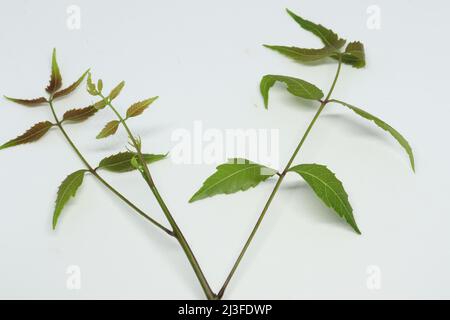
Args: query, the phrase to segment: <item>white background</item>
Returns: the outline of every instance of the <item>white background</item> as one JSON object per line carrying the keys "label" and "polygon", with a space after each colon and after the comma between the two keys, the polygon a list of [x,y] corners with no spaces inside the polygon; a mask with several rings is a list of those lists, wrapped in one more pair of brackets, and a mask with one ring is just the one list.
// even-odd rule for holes
{"label": "white background", "polygon": [[[160,98],[143,116],[129,123],[141,135],[147,152],[167,152],[175,145],[170,136],[175,129],[192,129],[194,120],[201,120],[205,128],[280,129],[280,166],[285,164],[317,108],[290,97],[280,85],[272,90],[270,110],[264,110],[258,88],[260,77],[268,72],[304,78],[327,91],[336,68],[334,62],[314,67],[300,65],[260,46],[264,43],[316,47],[321,43],[293,22],[283,10],[287,7],[313,21],[320,22],[350,40],[361,40],[366,46],[367,68],[360,70],[345,66],[333,96],[357,105],[387,121],[407,137],[415,151],[417,174],[411,172],[406,154],[391,137],[371,123],[338,106],[330,106],[317,123],[296,163],[318,162],[328,165],[344,183],[363,236],[358,236],[319,201],[297,176],[290,176],[277,195],[262,226],[227,291],[226,298],[450,298],[449,170],[450,156],[448,145],[450,107],[447,99],[449,63],[448,56],[449,5],[447,1],[260,1],[161,0],[143,1],[2,1],[0,7],[0,93],[25,98],[40,96],[48,80],[51,50],[55,46],[65,85],[73,81],[90,66],[95,78],[102,77],[107,88],[124,79],[128,84],[117,102],[122,110],[139,99],[159,94]],[[0,151],[1,198],[0,213],[0,298],[204,298],[186,258],[176,243],[142,219],[91,177],[87,177],[76,198],[65,209],[57,230],[51,231],[51,216],[57,187],[64,177],[82,166],[56,129],[36,143]],[[188,239],[213,288],[218,291],[275,183],[270,181],[244,193],[216,197],[191,204],[186,202],[216,165],[178,164],[168,160],[150,166],[157,184]],[[110,140],[94,140],[95,135],[113,115],[105,110],[86,123],[67,128],[91,163],[123,149],[127,139],[123,130]],[[47,107],[30,109],[2,100],[0,111],[0,141],[7,141],[38,121],[52,118]],[[159,220],[165,218],[137,173],[103,175],[114,185]],[[86,106],[93,100],[82,90],[57,104],[59,114],[68,108]],[[71,264],[81,267],[81,290],[66,289],[67,269]],[[66,9],[74,3],[81,9],[81,30],[69,30]],[[367,9],[371,4],[381,8],[381,30],[367,28]],[[367,285],[369,266],[377,266],[381,271],[381,288],[372,291]]]}

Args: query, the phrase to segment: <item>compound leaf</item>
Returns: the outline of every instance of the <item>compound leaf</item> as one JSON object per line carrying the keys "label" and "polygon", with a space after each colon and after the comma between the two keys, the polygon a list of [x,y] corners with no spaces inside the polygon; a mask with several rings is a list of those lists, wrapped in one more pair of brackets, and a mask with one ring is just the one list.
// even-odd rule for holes
{"label": "compound leaf", "polygon": [[63,116],[63,121],[67,121],[80,122],[86,120],[95,114],[98,110],[93,106],[88,106],[88,107],[76,109],[72,109],[65,112]]}
{"label": "compound leaf", "polygon": [[218,166],[216,172],[204,181],[202,186],[192,197],[188,202],[192,202],[219,194],[230,194],[240,191],[244,191],[259,184],[261,182],[266,180],[278,172],[275,170],[259,164],[251,162],[245,159],[235,158],[228,161],[229,162]]}
{"label": "compound leaf", "polygon": [[288,92],[298,97],[299,97],[311,100],[317,100],[321,99],[324,95],[322,91],[314,85],[310,83],[303,80],[291,77],[278,75],[265,75],[262,79],[260,85],[260,90],[264,100],[265,107],[268,108],[269,91],[272,86],[278,81],[285,83],[287,87]]}
{"label": "compound leaf", "polygon": [[40,122],[34,125],[23,134],[14,139],[11,140],[0,146],[0,150],[3,149],[22,144],[33,142],[39,139],[47,133],[48,131],[53,125],[52,123],[48,121],[43,121],[45,122]]}
{"label": "compound leaf", "polygon": [[56,49],[53,49],[52,59],[51,74],[50,81],[47,87],[46,86],[46,91],[50,94],[54,94],[57,90],[61,88],[62,84],[62,79],[59,68],[56,58]]}
{"label": "compound leaf", "polygon": [[98,139],[105,138],[116,133],[117,130],[120,123],[119,121],[115,120],[108,122],[98,135],[95,137]]}
{"label": "compound leaf", "polygon": [[41,97],[33,99],[20,99],[3,96],[7,99],[15,103],[30,107],[32,107],[40,105],[47,103],[47,99],[45,97]]}
{"label": "compound leaf", "polygon": [[61,90],[56,92],[53,96],[55,98],[57,98],[65,96],[73,92],[82,82],[86,76],[89,71],[89,69],[85,72],[84,72],[80,78],[69,86]]}
{"label": "compound leaf", "polygon": [[319,24],[316,24],[312,22],[302,18],[291,11],[287,9],[288,14],[304,29],[310,32],[319,37],[326,47],[334,48],[336,50],[341,48],[347,41],[338,37],[338,35],[331,30]]}
{"label": "compound leaf", "polygon": [[158,100],[158,96],[156,96],[133,104],[129,107],[126,113],[126,116],[127,118],[134,117],[141,115],[157,98]]}
{"label": "compound leaf", "polygon": [[55,229],[59,218],[62,211],[64,207],[71,197],[75,197],[76,193],[78,189],[81,185],[83,181],[86,170],[80,170],[73,173],[66,177],[59,187],[57,194],[57,198],[56,200],[52,223],[53,229]]}
{"label": "compound leaf", "polygon": [[313,190],[320,199],[329,207],[333,209],[340,217],[344,218],[351,227],[359,234],[361,234],[355,221],[353,214],[353,210],[348,200],[348,196],[344,189],[342,184],[336,177],[334,173],[325,166],[317,164],[302,164],[290,168],[289,171],[295,172],[302,176],[303,178]]}
{"label": "compound leaf", "polygon": [[[122,152],[117,154],[107,157],[101,160],[97,168],[99,168],[114,172],[125,172],[132,171],[136,169],[131,163],[132,159],[137,155],[133,152]],[[143,154],[144,160],[149,164],[163,159],[168,155],[164,154]]]}
{"label": "compound leaf", "polygon": [[405,150],[409,157],[410,163],[413,171],[415,171],[415,165],[413,152],[411,147],[406,139],[395,129],[380,119],[365,111],[359,108],[349,104],[348,103],[333,99],[331,102],[335,102],[347,107],[354,112],[359,115],[366,119],[374,122],[378,126],[382,129],[390,133],[398,142]]}

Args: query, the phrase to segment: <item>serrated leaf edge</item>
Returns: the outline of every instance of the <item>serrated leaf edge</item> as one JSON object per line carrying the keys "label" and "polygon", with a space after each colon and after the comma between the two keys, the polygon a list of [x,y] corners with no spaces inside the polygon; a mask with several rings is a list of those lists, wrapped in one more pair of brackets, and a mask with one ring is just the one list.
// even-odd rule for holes
{"label": "serrated leaf edge", "polygon": [[[70,197],[75,197],[76,194],[79,188],[82,184],[84,180],[84,176],[87,171],[88,170],[83,169],[74,172],[69,175],[63,180],[58,189],[57,194],[57,198],[55,202],[55,207],[53,215],[52,224],[53,231],[55,229],[59,218],[62,211],[67,203],[70,199]],[[81,180],[78,185],[74,191],[64,203],[63,202],[59,208],[58,205],[58,201],[63,198],[70,188],[69,187],[74,183],[78,183],[77,179],[73,179],[70,183],[70,185],[64,191],[62,195],[61,196],[59,192],[60,192],[63,185],[69,177],[76,175],[77,174],[81,174]],[[76,176],[76,178],[79,178],[80,176]]]}

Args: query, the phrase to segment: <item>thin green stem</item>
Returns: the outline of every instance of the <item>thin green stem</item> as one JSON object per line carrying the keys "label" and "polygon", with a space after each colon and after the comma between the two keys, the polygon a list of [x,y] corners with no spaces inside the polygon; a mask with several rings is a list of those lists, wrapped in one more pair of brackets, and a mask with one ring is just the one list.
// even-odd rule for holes
{"label": "thin green stem", "polygon": [[225,281],[221,289],[217,295],[218,299],[222,298],[228,285],[237,269],[240,263],[252,241],[264,218],[266,213],[268,210],[286,175],[297,155],[301,149],[309,134],[320,115],[328,102],[331,95],[334,90],[336,84],[340,73],[342,63],[340,57],[339,60],[337,71],[330,89],[325,99],[326,100],[320,100],[320,106],[314,117],[308,127],[299,143],[296,148],[282,173],[280,174],[276,184],[265,205],[252,231],[240,253],[230,272]]}
{"label": "thin green stem", "polygon": [[[125,129],[131,142],[136,150],[137,157],[142,167],[142,174],[144,179],[147,183],[173,230],[174,234],[188,259],[194,271],[205,294],[208,299],[212,300],[216,299],[216,296],[212,290],[196,258],[182,232],[161,196],[155,184],[142,154],[140,145],[137,141],[124,119],[113,105],[109,99],[107,105],[113,110],[113,111]],[[106,98],[100,92],[99,96],[105,100]]]}
{"label": "thin green stem", "polygon": [[54,118],[56,122],[56,126],[59,128],[66,140],[86,167],[91,174],[95,177],[106,187],[128,205],[133,209],[140,215],[160,229],[171,236],[175,236],[173,232],[167,228],[162,225],[154,219],[149,216],[130,201],[117,190],[113,187],[99,175],[96,171],[89,163],[81,153],[67,133],[57,115],[54,108],[52,98],[48,102]]}

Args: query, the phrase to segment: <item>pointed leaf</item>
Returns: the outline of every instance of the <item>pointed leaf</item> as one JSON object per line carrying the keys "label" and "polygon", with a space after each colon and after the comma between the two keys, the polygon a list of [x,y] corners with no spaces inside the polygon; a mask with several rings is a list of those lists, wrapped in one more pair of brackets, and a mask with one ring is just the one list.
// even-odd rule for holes
{"label": "pointed leaf", "polygon": [[409,157],[410,163],[414,172],[415,170],[415,165],[413,152],[411,147],[406,139],[395,129],[380,119],[365,111],[357,107],[351,105],[345,102],[333,99],[329,102],[335,102],[347,107],[354,112],[359,115],[366,119],[374,122],[378,126],[382,129],[390,133],[398,142],[405,150]]}
{"label": "pointed leaf", "polygon": [[14,146],[18,145],[32,142],[37,140],[44,136],[53,125],[52,123],[48,121],[44,121],[36,124],[29,129],[23,134],[14,139],[11,140],[0,146],[0,150],[3,149]]}
{"label": "pointed leaf", "polygon": [[73,173],[66,177],[66,178],[61,184],[58,190],[56,202],[53,216],[53,220],[52,224],[54,229],[55,229],[59,218],[62,211],[64,207],[71,197],[75,197],[76,193],[78,189],[81,185],[83,181],[86,170],[80,170]]}
{"label": "pointed leaf", "polygon": [[336,51],[335,49],[330,47],[326,47],[319,49],[309,49],[303,48],[282,46],[264,45],[266,47],[273,50],[278,52],[288,57],[300,62],[310,62],[320,60],[333,55]]}
{"label": "pointed leaf", "polygon": [[[137,155],[133,152],[122,152],[117,154],[107,157],[101,160],[97,168],[99,168],[114,172],[126,172],[131,171],[137,169],[131,165],[131,160]],[[164,154],[143,154],[144,160],[149,164],[163,159],[167,156]]]}
{"label": "pointed leaf", "polygon": [[287,86],[287,90],[292,94],[299,97],[311,100],[317,100],[321,99],[324,95],[322,91],[314,85],[310,83],[303,80],[291,77],[278,75],[267,75],[262,78],[260,85],[260,89],[264,100],[265,107],[268,108],[269,91],[272,86],[278,81],[285,83]]}
{"label": "pointed leaf", "polygon": [[348,200],[348,196],[344,189],[342,184],[336,177],[334,173],[325,166],[317,164],[302,164],[290,168],[289,171],[295,172],[302,176],[303,178],[313,190],[320,199],[329,207],[333,209],[340,217],[344,218],[351,227],[359,234],[361,234],[355,221],[353,214],[353,210]]}
{"label": "pointed leaf", "polygon": [[77,109],[72,109],[65,112],[63,116],[63,121],[67,121],[80,122],[85,120],[89,118],[95,114],[98,110],[93,106],[88,106],[88,107]]}
{"label": "pointed leaf", "polygon": [[158,100],[158,96],[157,96],[135,103],[128,108],[126,115],[127,118],[134,117],[141,115],[157,98]]}
{"label": "pointed leaf", "polygon": [[109,95],[110,100],[112,100],[114,99],[119,95],[125,84],[125,83],[126,82],[122,81],[113,89]]}
{"label": "pointed leaf", "polygon": [[346,39],[340,39],[337,34],[330,30],[319,24],[316,24],[312,22],[302,18],[291,11],[287,9],[288,14],[304,29],[311,32],[315,35],[321,39],[325,46],[330,47],[336,49],[340,49],[346,43]]}
{"label": "pointed leaf", "polygon": [[117,130],[120,122],[116,120],[114,120],[109,122],[108,122],[105,126],[97,136],[96,138],[98,139],[105,138],[116,133]]}
{"label": "pointed leaf", "polygon": [[43,97],[41,97],[33,99],[20,99],[3,96],[7,99],[15,103],[30,107],[31,107],[44,104],[47,103],[47,99]]}
{"label": "pointed leaf", "polygon": [[229,162],[218,166],[216,172],[204,181],[202,186],[192,197],[188,202],[192,202],[219,194],[228,194],[246,190],[257,185],[261,182],[266,180],[278,171],[256,163],[250,162],[249,160],[236,158],[237,159],[230,159]]}
{"label": "pointed leaf", "polygon": [[54,93],[59,89],[61,88],[62,84],[62,79],[59,68],[56,58],[56,49],[53,49],[52,60],[51,75],[49,84],[46,88],[46,90],[49,94],[53,94]]}
{"label": "pointed leaf", "polygon": [[89,71],[89,69],[85,72],[84,72],[80,78],[69,86],[57,92],[53,95],[54,98],[58,98],[64,96],[65,96],[73,92],[82,82],[86,76]]}

